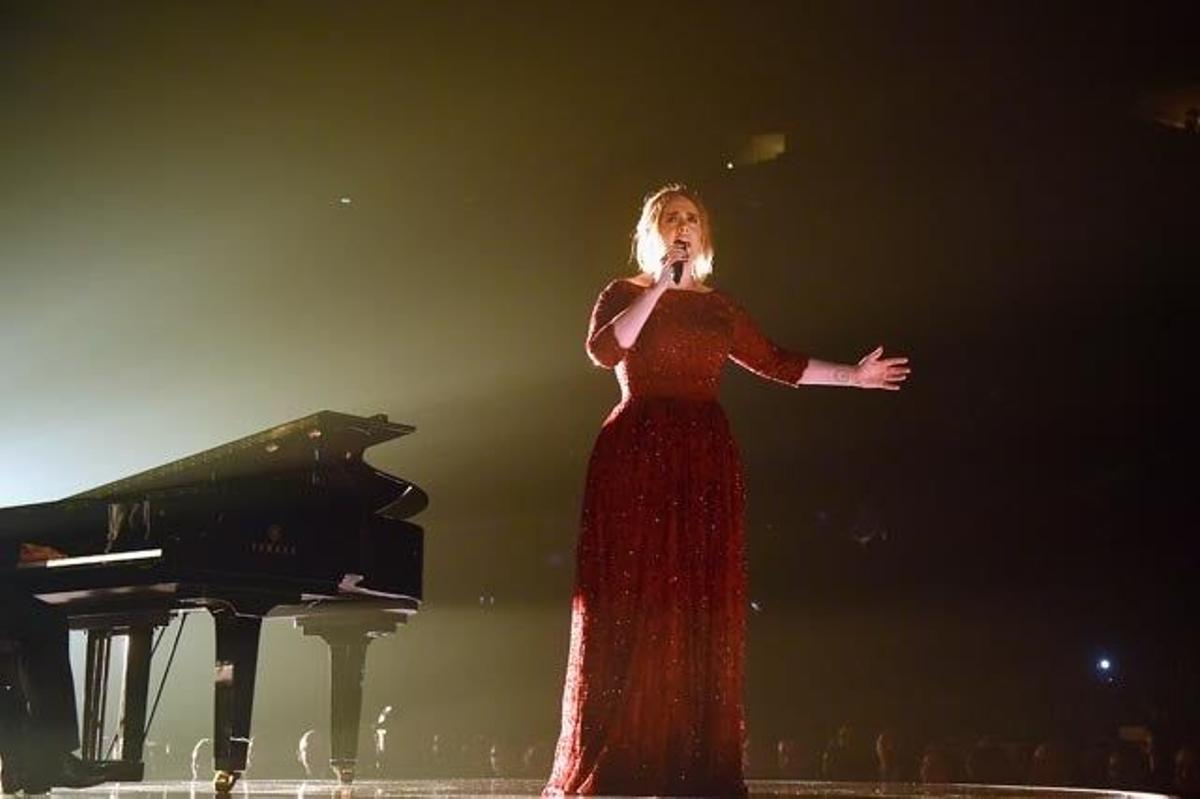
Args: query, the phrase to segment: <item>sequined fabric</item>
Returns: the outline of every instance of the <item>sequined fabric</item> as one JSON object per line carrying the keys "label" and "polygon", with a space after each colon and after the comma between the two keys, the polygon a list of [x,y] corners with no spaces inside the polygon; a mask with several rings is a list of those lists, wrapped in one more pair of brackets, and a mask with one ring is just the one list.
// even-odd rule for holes
{"label": "sequined fabric", "polygon": [[581,794],[744,796],[741,755],[744,727],[742,703],[746,598],[742,471],[724,413],[716,401],[720,374],[727,358],[767,378],[796,385],[808,359],[780,349],[764,337],[741,308],[722,292],[667,291],[659,300],[632,349],[621,349],[610,323],[644,289],[626,281],[615,281],[599,296],[592,317],[587,352],[598,365],[615,367],[623,398],[604,423],[593,450],[586,479],[560,737],[546,795]]}

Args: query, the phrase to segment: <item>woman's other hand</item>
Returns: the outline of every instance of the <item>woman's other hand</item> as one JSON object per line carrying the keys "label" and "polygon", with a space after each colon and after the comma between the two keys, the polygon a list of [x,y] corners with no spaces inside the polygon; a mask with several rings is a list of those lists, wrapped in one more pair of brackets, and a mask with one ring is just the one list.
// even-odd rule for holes
{"label": "woman's other hand", "polygon": [[899,390],[911,371],[906,357],[883,358],[883,347],[879,346],[860,360],[857,365],[855,382],[860,388],[869,389]]}

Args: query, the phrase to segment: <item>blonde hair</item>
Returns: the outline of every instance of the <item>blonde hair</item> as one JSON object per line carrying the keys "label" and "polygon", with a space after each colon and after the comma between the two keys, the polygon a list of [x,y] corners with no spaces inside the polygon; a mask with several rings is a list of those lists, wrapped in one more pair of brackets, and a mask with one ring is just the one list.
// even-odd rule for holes
{"label": "blonde hair", "polygon": [[700,218],[701,246],[692,263],[693,278],[702,282],[713,272],[714,251],[709,212],[697,192],[684,184],[672,183],[661,187],[648,195],[644,200],[640,217],[633,233],[631,257],[637,264],[642,272],[652,276],[657,275],[667,247],[660,234],[658,224],[663,210],[669,201],[677,197],[682,197],[692,202],[696,207]]}

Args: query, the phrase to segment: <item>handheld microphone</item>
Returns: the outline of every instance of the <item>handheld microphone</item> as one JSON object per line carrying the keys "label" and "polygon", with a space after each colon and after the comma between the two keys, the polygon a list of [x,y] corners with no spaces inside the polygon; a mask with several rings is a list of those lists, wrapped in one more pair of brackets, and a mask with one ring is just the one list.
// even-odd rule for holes
{"label": "handheld microphone", "polygon": [[[671,264],[672,276],[673,281],[677,286],[681,281],[685,261],[679,260]],[[686,250],[688,249],[688,243],[685,241],[676,241],[675,244],[681,246]]]}

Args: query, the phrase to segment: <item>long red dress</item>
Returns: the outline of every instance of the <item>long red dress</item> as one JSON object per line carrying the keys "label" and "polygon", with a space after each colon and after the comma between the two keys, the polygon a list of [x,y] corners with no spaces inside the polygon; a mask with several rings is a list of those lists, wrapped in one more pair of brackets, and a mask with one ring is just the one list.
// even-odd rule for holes
{"label": "long red dress", "polygon": [[746,593],[742,474],[738,453],[717,398],[719,380],[726,358],[764,377],[796,386],[808,358],[779,349],[763,336],[740,306],[722,292],[670,290],[662,295],[633,347],[624,351],[617,342],[610,322],[645,288],[620,279],[603,290],[592,314],[587,351],[596,364],[615,369],[623,397],[604,423],[593,450],[586,478],[560,739],[546,795],[584,794],[741,796],[745,793],[741,764],[744,723],[742,700]]}

